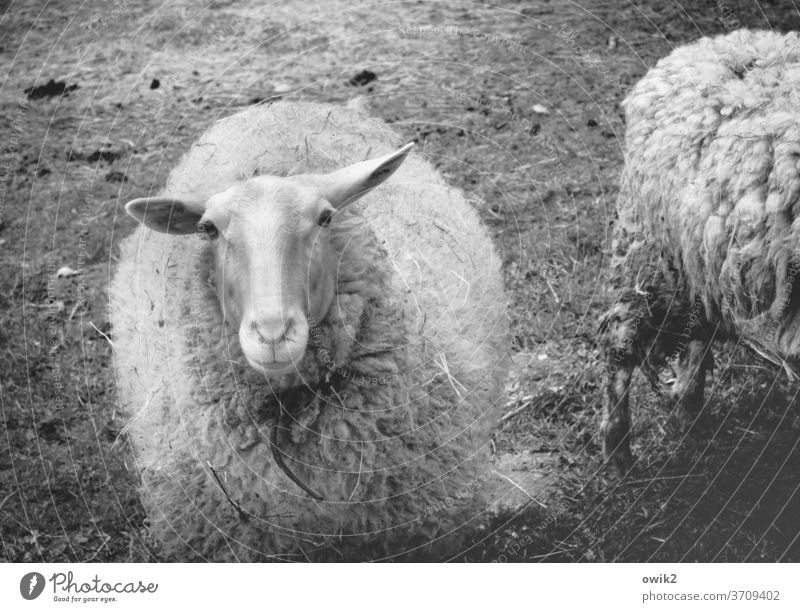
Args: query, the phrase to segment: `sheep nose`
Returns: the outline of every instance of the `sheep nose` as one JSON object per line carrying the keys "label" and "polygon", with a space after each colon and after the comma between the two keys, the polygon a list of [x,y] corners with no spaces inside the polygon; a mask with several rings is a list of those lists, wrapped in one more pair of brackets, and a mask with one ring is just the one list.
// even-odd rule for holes
{"label": "sheep nose", "polygon": [[276,345],[286,341],[292,340],[297,323],[296,318],[290,315],[277,316],[262,316],[254,318],[251,323],[251,327],[263,343],[267,344]]}

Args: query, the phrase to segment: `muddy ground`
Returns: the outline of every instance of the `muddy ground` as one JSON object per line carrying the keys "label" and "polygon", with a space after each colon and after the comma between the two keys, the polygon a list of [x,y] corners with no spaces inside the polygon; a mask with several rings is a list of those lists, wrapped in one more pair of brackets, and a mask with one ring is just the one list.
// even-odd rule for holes
{"label": "muddy ground", "polygon": [[800,561],[800,422],[794,387],[782,372],[755,365],[750,355],[721,346],[699,423],[683,437],[665,433],[668,407],[644,399],[650,388],[636,383],[635,472],[622,480],[607,475],[601,464],[597,435],[600,405],[597,319],[613,298],[605,286],[609,232],[622,157],[623,128],[618,107],[626,92],[658,59],[685,42],[742,27],[799,29],[800,16],[792,1],[504,1],[493,7],[463,2],[287,2],[270,5],[250,0],[207,3],[132,1],[1,3],[0,56],[3,78],[0,94],[0,409],[0,557],[12,561],[158,561],[158,547],[146,538],[144,514],[135,490],[137,478],[122,430],[108,339],[107,290],[120,239],[134,226],[120,211],[124,202],[162,186],[167,172],[196,137],[217,118],[275,96],[340,103],[365,95],[374,113],[423,145],[422,152],[475,203],[501,254],[512,303],[514,365],[508,388],[508,415],[494,441],[499,453],[526,453],[542,478],[533,502],[495,519],[457,559],[474,561]]}

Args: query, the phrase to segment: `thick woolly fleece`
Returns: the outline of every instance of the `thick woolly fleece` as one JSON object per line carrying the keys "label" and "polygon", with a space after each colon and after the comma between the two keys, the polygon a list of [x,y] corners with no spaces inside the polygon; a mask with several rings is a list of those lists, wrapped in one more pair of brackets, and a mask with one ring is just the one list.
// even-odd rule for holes
{"label": "thick woolly fleece", "polygon": [[[800,292],[791,292],[800,264],[800,48],[797,34],[739,30],[724,36],[704,39],[676,50],[650,70],[623,103],[626,119],[626,166],[618,206],[618,222],[615,229],[618,280],[632,294],[650,291],[666,312],[651,318],[657,327],[671,328],[666,333],[680,334],[694,305],[699,303],[707,330],[748,338],[768,355],[797,355],[800,350]],[[622,315],[624,303],[616,307]]]}
{"label": "thick woolly fleece", "polygon": [[[429,163],[413,152],[391,179],[334,217],[330,230],[336,258],[337,296],[325,320],[313,322],[308,349],[298,372],[271,382],[248,367],[234,332],[223,325],[212,276],[212,243],[194,236],[168,236],[140,228],[124,242],[111,293],[113,337],[120,398],[128,420],[127,431],[142,479],[141,492],[153,535],[160,541],[164,559],[212,560],[432,558],[453,551],[487,502],[474,483],[484,481],[489,461],[488,442],[499,415],[508,344],[508,320],[499,261],[478,216],[459,190],[449,187]],[[218,122],[203,135],[168,178],[163,194],[209,196],[233,181],[261,174],[282,175],[328,171],[388,153],[402,142],[387,126],[352,109],[313,104],[281,102],[252,108]],[[323,499],[316,502],[276,465],[274,453],[279,453],[288,469]],[[437,510],[458,489],[474,491],[444,512]],[[276,449],[271,442],[272,427],[276,427]]]}

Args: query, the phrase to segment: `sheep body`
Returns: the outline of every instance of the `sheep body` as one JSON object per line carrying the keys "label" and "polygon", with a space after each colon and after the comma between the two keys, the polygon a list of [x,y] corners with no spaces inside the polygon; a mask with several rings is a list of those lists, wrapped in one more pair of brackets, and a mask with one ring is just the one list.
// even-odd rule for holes
{"label": "sheep body", "polygon": [[[151,527],[165,558],[224,560],[379,558],[390,556],[425,557],[453,549],[464,530],[459,527],[486,504],[478,486],[487,473],[489,432],[498,419],[508,331],[500,266],[484,227],[461,192],[448,186],[428,162],[412,155],[389,182],[339,213],[331,226],[331,240],[337,254],[337,294],[325,320],[313,322],[308,349],[298,372],[270,382],[247,366],[235,338],[224,333],[218,298],[214,295],[208,243],[195,237],[160,234],[141,227],[125,240],[111,294],[116,367],[122,403],[128,416],[127,431],[142,479],[141,491]],[[257,175],[329,171],[391,150],[399,138],[386,126],[352,109],[313,104],[282,102],[255,107],[215,123],[169,175],[164,194],[208,196],[228,182]],[[314,501],[276,465],[275,453],[323,500]],[[460,489],[475,491],[445,513],[430,511]]]}
{"label": "sheep body", "polygon": [[741,30],[679,48],[649,71],[623,103],[626,119],[626,162],[617,209],[614,246],[617,301],[603,319],[608,375],[604,404],[604,453],[623,469],[631,462],[628,447],[628,389],[633,368],[643,366],[654,382],[657,370],[672,356],[678,359],[678,371],[671,394],[676,404],[676,418],[684,426],[702,400],[705,373],[713,364],[709,345],[712,338],[739,338],[775,363],[799,353],[800,301],[790,292],[800,259],[800,124],[797,120],[800,77],[800,46],[797,35]]}

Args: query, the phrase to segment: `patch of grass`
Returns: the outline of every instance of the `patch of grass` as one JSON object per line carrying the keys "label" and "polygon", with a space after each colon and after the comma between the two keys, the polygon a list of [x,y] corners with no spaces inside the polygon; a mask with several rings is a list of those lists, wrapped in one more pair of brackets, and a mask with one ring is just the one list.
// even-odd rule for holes
{"label": "patch of grass", "polygon": [[[724,16],[709,2],[504,2],[498,7],[444,3],[394,3],[376,8],[348,2],[273,5],[267,18],[255,2],[216,2],[210,7],[179,1],[163,7],[147,0],[132,0],[116,15],[104,4],[72,5],[18,6],[4,18],[3,55],[14,58],[0,100],[0,135],[16,134],[0,228],[0,413],[0,557],[13,561],[137,561],[158,559],[157,550],[145,537],[145,516],[136,491],[137,472],[121,432],[110,348],[94,327],[110,335],[105,297],[119,239],[133,229],[120,204],[160,188],[169,169],[197,136],[217,118],[274,95],[341,103],[358,95],[405,136],[475,203],[502,256],[514,330],[514,365],[505,419],[495,441],[499,451],[538,451],[551,457],[556,483],[544,490],[546,507],[530,507],[489,524],[460,559],[478,561],[641,561],[800,560],[797,540],[800,426],[792,387],[774,371],[753,369],[752,358],[723,349],[698,424],[685,436],[668,436],[663,428],[670,406],[642,399],[651,390],[638,381],[633,396],[635,471],[624,479],[609,478],[601,466],[597,439],[601,386],[596,321],[613,297],[605,289],[606,252],[623,151],[619,101],[648,68],[682,42],[726,31],[733,16],[744,26],[800,29],[797,10],[789,0],[769,4],[730,0]],[[23,90],[52,80],[75,86],[67,95],[28,100]],[[81,276],[51,283],[52,264],[86,268]],[[446,32],[409,35],[408,26],[453,26]],[[377,78],[360,86],[349,82],[365,70]],[[23,107],[25,121],[14,124]]]}

